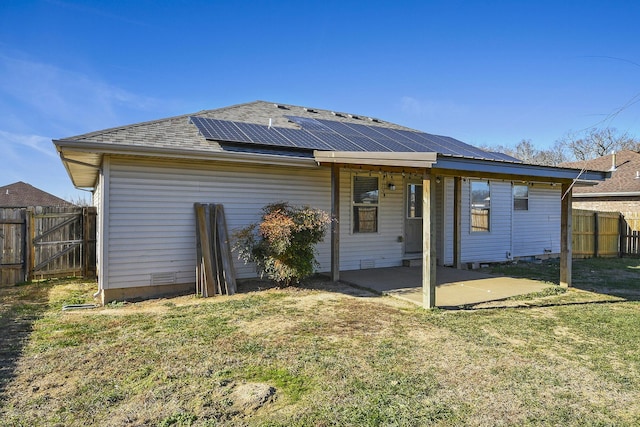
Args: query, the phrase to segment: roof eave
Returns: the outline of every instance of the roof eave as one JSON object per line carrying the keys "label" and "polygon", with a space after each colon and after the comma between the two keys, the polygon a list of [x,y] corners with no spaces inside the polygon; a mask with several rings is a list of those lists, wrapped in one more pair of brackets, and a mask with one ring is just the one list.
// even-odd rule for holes
{"label": "roof eave", "polygon": [[499,161],[442,155],[438,155],[438,159],[435,168],[444,173],[448,171],[463,172],[471,174],[475,173],[485,175],[493,175],[507,177],[546,179],[557,181],[568,181],[579,180],[585,183],[592,181],[596,182],[603,181],[610,176],[610,172],[591,171],[569,168],[565,168]]}
{"label": "roof eave", "polygon": [[[276,155],[260,153],[261,154],[220,151],[203,151],[139,146],[135,145],[116,145],[108,143],[76,141],[72,140],[53,140],[57,150],[74,186],[78,188],[94,189],[102,162],[102,155],[123,155],[186,160],[217,160],[235,162],[255,163],[286,166],[315,167],[316,163],[313,158]],[[90,176],[83,179],[79,179],[80,172]]]}
{"label": "roof eave", "polygon": [[433,152],[428,153],[424,152],[419,153],[413,152],[374,152],[352,151],[325,151],[315,150],[313,153],[315,161],[319,164],[351,164],[371,166],[385,166],[415,168],[430,168],[436,163],[437,157],[437,153]]}

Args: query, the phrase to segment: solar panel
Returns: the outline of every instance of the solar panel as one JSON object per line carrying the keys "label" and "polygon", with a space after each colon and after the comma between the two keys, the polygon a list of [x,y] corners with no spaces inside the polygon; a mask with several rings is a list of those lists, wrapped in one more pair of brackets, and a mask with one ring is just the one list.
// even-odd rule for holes
{"label": "solar panel", "polygon": [[274,127],[269,128],[268,126],[248,123],[235,122],[235,125],[239,127],[239,129],[249,137],[250,142],[267,145],[296,147],[296,144],[281,134],[277,132]]}
{"label": "solar panel", "polygon": [[395,152],[401,152],[416,151],[407,145],[403,145],[400,141],[396,141],[389,138],[385,136],[381,133],[377,131],[375,126],[369,126],[358,124],[344,124],[361,135],[365,136],[375,141],[385,147],[390,151]]}
{"label": "solar panel", "polygon": [[485,151],[452,138],[419,132],[375,126],[293,116],[285,116],[291,121],[301,126],[303,129],[294,129],[239,122],[198,117],[190,117],[191,121],[206,139],[284,148],[294,148],[312,150],[413,152],[434,152],[449,155],[496,160],[515,161],[511,157]]}
{"label": "solar panel", "polygon": [[310,131],[313,135],[321,140],[331,147],[331,150],[340,151],[365,151],[365,149],[343,136],[332,131],[326,132]]}
{"label": "solar panel", "polygon": [[335,132],[344,136],[357,135],[357,132],[350,128],[345,124],[341,122],[335,121],[326,120],[318,119],[317,122],[329,129]]}
{"label": "solar panel", "polygon": [[286,118],[299,125],[304,129],[311,131],[313,130],[318,131],[327,131],[328,128],[315,119],[295,116],[285,116]]}
{"label": "solar panel", "polygon": [[421,141],[410,138],[408,134],[411,134],[411,132],[391,129],[379,127],[377,127],[376,130],[389,139],[396,141],[406,147],[412,151],[421,152],[435,152],[438,151],[429,146],[425,146]]}
{"label": "solar panel", "polygon": [[202,118],[198,117],[191,117],[191,121],[203,135],[206,139],[210,139],[235,142],[251,142],[247,135],[241,132],[239,128],[233,122],[229,121]]}
{"label": "solar panel", "polygon": [[278,127],[273,129],[295,144],[296,147],[303,148],[321,150],[332,150],[333,148],[329,145],[316,137],[311,133],[304,130],[284,128]]}

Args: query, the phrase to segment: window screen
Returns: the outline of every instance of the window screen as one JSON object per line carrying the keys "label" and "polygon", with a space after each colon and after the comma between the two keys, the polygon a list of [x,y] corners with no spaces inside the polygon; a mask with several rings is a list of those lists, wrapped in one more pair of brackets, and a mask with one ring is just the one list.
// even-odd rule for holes
{"label": "window screen", "polygon": [[490,203],[491,199],[490,194],[490,184],[486,181],[471,181],[471,232],[486,232],[490,231]]}
{"label": "window screen", "polygon": [[353,197],[352,201],[353,207],[353,232],[357,233],[378,232],[378,218],[379,186],[378,177],[360,176],[353,176]]}

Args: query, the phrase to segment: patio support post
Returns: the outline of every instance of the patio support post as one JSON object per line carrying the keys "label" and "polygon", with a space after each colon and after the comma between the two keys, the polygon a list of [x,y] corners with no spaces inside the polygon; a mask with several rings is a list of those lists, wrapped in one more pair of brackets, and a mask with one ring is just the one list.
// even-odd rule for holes
{"label": "patio support post", "polygon": [[562,193],[563,197],[561,201],[561,241],[560,270],[560,285],[563,287],[570,287],[572,280],[572,194],[571,183],[562,183]]}
{"label": "patio support post", "polygon": [[436,290],[436,217],[435,200],[436,196],[435,179],[427,174],[423,179],[423,213],[422,217],[423,225],[422,274],[423,308],[434,308],[436,304],[435,298]]}
{"label": "patio support post", "polygon": [[331,213],[332,217],[331,228],[331,281],[339,281],[340,277],[339,271],[340,271],[339,253],[340,239],[340,225],[339,221],[340,213],[340,167],[336,164],[332,164],[331,169]]}
{"label": "patio support post", "polygon": [[462,192],[461,185],[462,179],[457,175],[454,179],[454,195],[453,230],[454,234],[453,245],[453,258],[454,268],[458,269],[462,268],[461,257],[461,231],[462,227],[461,220]]}

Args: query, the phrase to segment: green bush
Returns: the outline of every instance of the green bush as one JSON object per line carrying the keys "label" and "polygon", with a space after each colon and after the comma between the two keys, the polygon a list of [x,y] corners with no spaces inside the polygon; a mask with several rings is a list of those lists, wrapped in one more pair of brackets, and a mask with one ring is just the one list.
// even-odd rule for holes
{"label": "green bush", "polygon": [[315,258],[315,245],[323,240],[327,228],[331,221],[330,217],[326,212],[306,206],[300,207],[294,207],[284,201],[264,206],[261,221],[250,225],[238,231],[235,235],[237,242],[234,248],[245,262],[254,262],[261,277],[265,276],[281,285],[288,286],[310,276],[319,265]]}

